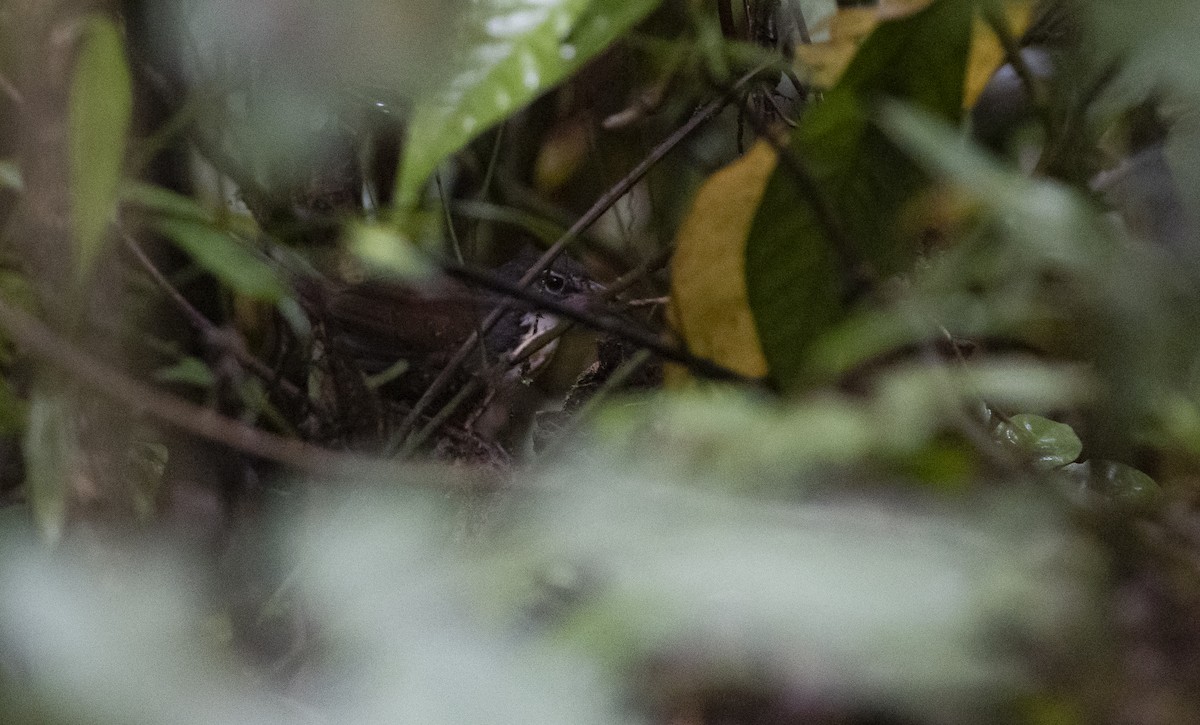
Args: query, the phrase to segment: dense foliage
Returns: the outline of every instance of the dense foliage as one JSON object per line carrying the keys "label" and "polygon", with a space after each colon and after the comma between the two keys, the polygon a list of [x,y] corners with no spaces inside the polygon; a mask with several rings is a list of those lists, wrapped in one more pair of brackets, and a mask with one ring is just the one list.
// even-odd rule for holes
{"label": "dense foliage", "polygon": [[12,723],[526,722],[819,723],[1183,723],[1200,721],[1200,226],[1195,13],[1185,0],[883,0],[878,3],[823,0],[159,0],[18,0],[0,6],[0,714]]}

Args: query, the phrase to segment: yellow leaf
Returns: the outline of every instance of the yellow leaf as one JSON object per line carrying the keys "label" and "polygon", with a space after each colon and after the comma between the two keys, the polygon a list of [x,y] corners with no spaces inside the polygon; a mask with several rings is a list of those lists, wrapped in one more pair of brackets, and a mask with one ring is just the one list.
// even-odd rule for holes
{"label": "yellow leaf", "polygon": [[830,20],[830,40],[824,42],[798,46],[795,51],[800,70],[809,82],[818,88],[824,89],[832,87],[848,65],[861,43],[873,30],[879,20],[875,8],[846,8],[838,11]]}
{"label": "yellow leaf", "polygon": [[878,6],[878,15],[881,20],[891,20],[909,16],[924,9],[930,5],[933,0],[881,0]]}
{"label": "yellow leaf", "polygon": [[534,167],[534,186],[541,193],[552,193],[571,179],[580,169],[585,161],[592,142],[591,135],[591,119],[585,115],[578,115],[571,118],[559,121],[547,136],[538,153]]}
{"label": "yellow leaf", "polygon": [[776,154],[768,143],[760,141],[742,157],[714,174],[703,184],[678,232],[675,253],[671,264],[673,317],[680,333],[691,352],[747,376],[762,377],[767,370],[748,301],[745,278],[745,250],[750,228],[767,182],[776,165]]}
{"label": "yellow leaf", "polygon": [[[968,62],[964,93],[964,108],[971,108],[986,84],[996,69],[1005,62],[1005,53],[995,34],[980,17],[976,17],[972,46]],[[1010,31],[1015,37],[1019,37],[1028,26],[1032,10],[1032,0],[1007,0],[1004,4]]]}

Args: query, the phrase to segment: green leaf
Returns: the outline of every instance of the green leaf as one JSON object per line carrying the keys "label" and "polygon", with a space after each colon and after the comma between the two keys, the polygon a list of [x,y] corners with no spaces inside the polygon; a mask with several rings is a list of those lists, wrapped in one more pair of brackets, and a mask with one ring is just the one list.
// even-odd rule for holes
{"label": "green leaf", "polygon": [[[127,181],[121,188],[121,202],[160,217],[174,218],[213,225],[218,224],[218,214],[192,198],[158,186],[137,181]],[[223,213],[219,215],[221,227],[246,236],[254,236],[258,231],[257,224],[249,214],[232,214],[223,209]]]}
{"label": "green leaf", "polygon": [[[790,151],[811,177],[815,190],[802,187],[794,168],[781,161],[768,184],[750,232],[746,253],[746,277],[751,308],[772,377],[784,388],[795,390],[808,382],[807,357],[811,343],[845,315],[850,266],[865,266],[882,277],[908,268],[918,251],[900,241],[895,220],[902,207],[926,183],[923,175],[870,121],[874,104],[882,97],[902,99],[946,120],[956,121],[961,115],[963,81],[971,34],[973,4],[956,0],[937,0],[925,10],[882,25],[868,38],[835,88],[803,118],[791,140]],[[849,263],[838,255],[855,257]]]}
{"label": "green leaf", "polygon": [[1064,480],[1076,485],[1077,489],[1071,492],[1079,504],[1092,504],[1098,501],[1105,505],[1126,509],[1140,509],[1154,504],[1159,498],[1161,490],[1157,482],[1146,474],[1125,464],[1108,460],[1093,460],[1082,463],[1070,464],[1063,469]]}
{"label": "green leaf", "polygon": [[112,217],[117,198],[132,112],[132,83],[124,52],[120,29],[106,17],[94,16],[86,22],[70,89],[69,134],[70,160],[70,190],[76,247],[76,274],[81,278],[90,273],[103,241],[104,232]]}
{"label": "green leaf", "polygon": [[210,389],[215,383],[215,378],[213,372],[204,362],[197,358],[189,356],[170,366],[157,370],[154,375],[156,381],[164,383],[179,383],[194,386],[201,389]]}
{"label": "green leaf", "polygon": [[27,420],[28,406],[26,402],[19,397],[13,389],[11,382],[6,378],[0,378],[0,434],[12,435],[23,431]]}
{"label": "green leaf", "polygon": [[436,270],[426,255],[422,253],[408,236],[394,226],[379,224],[358,224],[350,226],[349,233],[350,247],[359,258],[376,271],[405,280],[414,281],[428,280]]}
{"label": "green leaf", "polygon": [[949,702],[977,703],[1020,687],[1022,664],[1009,649],[986,638],[1003,621],[1040,643],[1061,633],[1071,643],[1083,635],[1084,595],[1096,572],[1070,548],[1076,544],[1041,501],[1018,495],[1004,497],[1013,508],[991,507],[981,516],[947,515],[947,509],[826,500],[796,504],[709,493],[702,495],[666,484],[663,471],[643,479],[622,477],[620,459],[593,458],[569,474],[584,484],[549,501],[538,522],[524,524],[523,531],[537,531],[540,522],[549,534],[529,541],[527,560],[578,569],[573,599],[546,585],[538,603],[569,600],[559,624],[560,635],[615,668],[649,660],[659,653],[686,653],[688,670],[754,678],[754,663],[768,662],[783,682],[835,681],[844,693],[870,693],[869,700],[913,715],[919,721],[940,719],[914,714],[931,707],[948,721],[975,721],[970,715],[945,716]]}
{"label": "green leaf", "polygon": [[121,194],[121,201],[157,215],[201,222],[211,222],[213,215],[206,209],[193,199],[168,189],[138,181],[133,181],[124,185]]}
{"label": "green leaf", "polygon": [[1017,448],[1031,458],[1033,466],[1039,470],[1046,471],[1061,467],[1075,461],[1082,451],[1082,443],[1070,426],[1040,416],[1029,414],[1017,414],[997,426],[996,435],[1004,442]]}
{"label": "green leaf", "polygon": [[27,496],[34,518],[43,537],[52,543],[60,539],[65,522],[70,484],[78,454],[72,404],[68,397],[60,393],[39,391],[34,394],[30,404],[28,425],[23,445],[26,470]]}
{"label": "green leaf", "polygon": [[202,223],[181,219],[157,219],[153,225],[194,259],[196,263],[234,290],[247,296],[274,302],[286,295],[286,287],[275,270],[253,252],[230,235]]}
{"label": "green leaf", "polygon": [[402,206],[412,206],[431,173],[441,162],[494,124],[515,112],[583,65],[658,5],[660,0],[481,0],[472,4],[460,31],[466,38],[469,49],[455,74],[442,88],[417,101],[402,168],[398,199]]}

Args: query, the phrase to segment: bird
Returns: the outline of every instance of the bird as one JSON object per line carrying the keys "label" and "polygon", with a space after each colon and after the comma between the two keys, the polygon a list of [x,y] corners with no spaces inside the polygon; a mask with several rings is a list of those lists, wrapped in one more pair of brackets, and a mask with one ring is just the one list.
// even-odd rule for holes
{"label": "bird", "polygon": [[[536,306],[513,300],[493,290],[467,284],[447,275],[426,284],[412,284],[385,277],[347,282],[311,276],[297,285],[299,296],[323,341],[323,356],[336,381],[334,396],[353,399],[353,406],[362,407],[361,399],[370,394],[385,404],[409,409],[420,399],[470,336],[482,330],[482,324],[493,310],[502,310],[495,322],[481,335],[481,351],[469,356],[444,393],[434,400],[429,411],[435,412],[476,376],[483,376],[484,387],[463,410],[475,410],[477,419],[484,403],[496,400],[506,409],[489,415],[502,420],[479,432],[484,438],[503,438],[507,444],[526,423],[522,419],[529,402],[518,398],[538,397],[534,381],[553,362],[559,341],[552,341],[519,363],[512,362],[538,338],[561,322],[557,315]],[[531,283],[529,291],[548,300],[582,307],[600,288],[580,263],[563,255]],[[490,272],[492,278],[513,285],[535,264],[538,254],[528,247]]]}

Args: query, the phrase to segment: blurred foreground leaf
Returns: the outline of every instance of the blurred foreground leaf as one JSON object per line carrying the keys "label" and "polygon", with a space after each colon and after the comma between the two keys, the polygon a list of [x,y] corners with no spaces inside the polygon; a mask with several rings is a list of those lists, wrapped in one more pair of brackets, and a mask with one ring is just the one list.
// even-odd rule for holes
{"label": "blurred foreground leaf", "polygon": [[[1047,411],[1083,404],[1093,396],[1093,381],[1077,366],[1047,364],[1014,355],[964,367],[952,365],[898,365],[877,377],[867,395],[839,395],[828,392],[783,404],[728,390],[690,391],[631,400],[607,407],[598,415],[593,428],[594,445],[622,464],[689,476],[689,485],[732,492],[793,494],[801,492],[821,474],[851,471],[856,476],[890,463],[910,463],[938,444],[939,434],[959,429],[964,423],[964,410],[982,407],[986,402],[1012,409]],[[1053,441],[1057,455],[1070,455],[1069,429]]]}
{"label": "blurred foreground leaf", "polygon": [[1098,503],[1119,511],[1128,512],[1146,509],[1160,499],[1162,489],[1150,476],[1130,466],[1117,462],[1102,459],[1068,465],[1063,471],[1063,479],[1075,485],[1074,490],[1069,491],[1080,505],[1094,505]]}
{"label": "blurred foreground leaf", "polygon": [[1104,391],[1085,437],[1096,454],[1120,459],[1130,455],[1131,433],[1162,417],[1174,396],[1190,396],[1200,343],[1191,332],[1200,322],[1200,307],[1193,270],[1170,251],[1127,238],[1082,193],[1046,179],[1029,179],[996,163],[942,122],[916,110],[897,105],[886,107],[880,124],[919,161],[977,201],[982,214],[974,234],[927,265],[915,278],[906,303],[898,306],[910,320],[921,320],[927,334],[938,325],[962,337],[982,336],[1013,340],[1061,359],[1086,359],[1093,365]]}
{"label": "blurred foreground leaf", "polygon": [[786,683],[782,689],[840,703],[873,703],[873,710],[924,721],[966,722],[1028,689],[1031,663],[990,637],[996,626],[1045,655],[1087,651],[1094,564],[1037,497],[974,503],[975,510],[834,501],[789,505],[672,487],[667,476],[615,478],[604,465],[587,470],[565,468],[547,473],[547,480],[571,480],[571,485],[552,488],[539,509],[541,535],[528,538],[527,557],[544,571],[574,570],[575,594],[545,593],[568,602],[552,619],[569,639],[627,673],[646,661],[712,677]]}
{"label": "blurred foreground leaf", "polygon": [[203,223],[182,219],[160,218],[153,222],[155,227],[193,258],[196,263],[232,289],[247,296],[274,302],[280,300],[286,293],[286,287],[276,271],[257,255],[229,234]]}
{"label": "blurred foreground leaf", "polygon": [[31,399],[23,448],[26,467],[26,482],[28,499],[34,518],[43,537],[53,543],[61,537],[66,520],[68,503],[79,455],[73,403],[65,392],[42,390]]}
{"label": "blurred foreground leaf", "polygon": [[113,217],[121,176],[133,105],[131,77],[125,58],[121,32],[113,22],[101,16],[92,16],[86,21],[71,83],[69,123],[70,145],[70,188],[76,247],[76,277],[81,280],[88,275],[99,252],[105,230]]}

